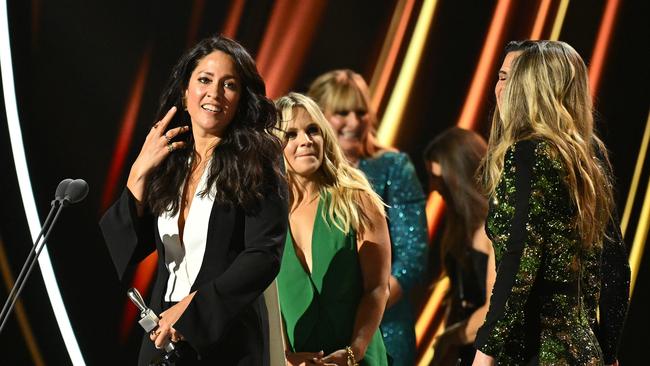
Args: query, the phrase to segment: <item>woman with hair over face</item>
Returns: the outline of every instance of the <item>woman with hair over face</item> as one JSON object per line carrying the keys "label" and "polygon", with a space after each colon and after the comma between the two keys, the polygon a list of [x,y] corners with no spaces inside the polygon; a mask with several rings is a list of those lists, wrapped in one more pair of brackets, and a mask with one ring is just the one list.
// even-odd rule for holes
{"label": "woman with hair over face", "polygon": [[487,144],[481,136],[474,132],[456,127],[452,127],[444,131],[433,139],[425,149],[423,156],[430,174],[431,187],[440,193],[446,204],[444,231],[441,240],[440,256],[442,267],[449,277],[451,285],[446,301],[447,306],[445,331],[437,337],[432,365],[471,365],[474,357],[475,350],[473,346],[477,330],[483,323],[489,305],[488,301],[496,275],[494,265],[494,252],[484,229],[484,222],[487,212],[487,199],[481,192],[476,176],[477,170],[487,150]]}
{"label": "woman with hair over face", "polygon": [[158,269],[149,306],[161,318],[157,328],[143,337],[138,364],[146,365],[161,354],[160,349],[170,340],[186,350],[181,364],[267,365],[269,361],[266,310],[261,295],[278,273],[287,225],[286,183],[281,170],[281,142],[269,131],[275,124],[276,111],[273,104],[265,95],[265,86],[251,57],[241,45],[225,37],[217,36],[203,40],[182,56],[174,68],[162,95],[156,123],[152,127],[130,171],[126,188],[120,198],[106,213],[100,223],[108,247],[120,279],[131,265],[135,265],[155,250],[158,254]]}
{"label": "woman with hair over face", "polygon": [[[486,228],[495,250],[497,274],[485,323],[479,330],[475,344],[478,350],[473,365],[519,365],[530,364],[553,365],[602,365],[607,359],[592,328],[598,296],[589,286],[599,287],[600,273],[604,267],[600,259],[607,247],[624,248],[618,232],[608,229],[615,220],[611,173],[606,150],[594,131],[591,99],[589,93],[586,67],[577,52],[566,43],[553,41],[531,41],[512,61],[512,66],[503,81],[501,91],[497,88],[497,110],[493,121],[487,156],[482,168],[483,181],[490,196]],[[604,324],[616,323],[611,317],[623,320],[628,299],[626,295],[608,308]],[[624,279],[613,292],[628,292]],[[614,343],[619,336],[611,333]]]}
{"label": "woman with hair over face", "polygon": [[348,164],[336,142],[334,135],[317,105],[310,99],[300,94],[292,93],[275,101],[279,114],[277,134],[284,142],[284,156],[290,193],[289,227],[278,282],[278,288],[286,338],[287,362],[291,365],[302,365],[306,362],[333,365],[387,365],[387,354],[378,328],[389,295],[390,255],[390,240],[381,199],[372,189],[362,173]]}
{"label": "woman with hair over face", "polygon": [[413,165],[406,154],[380,146],[377,142],[374,133],[376,116],[370,105],[368,87],[360,75],[350,70],[334,70],[320,76],[312,82],[307,94],[317,102],[333,129],[337,140],[348,161],[362,171],[368,178],[374,189],[388,206],[387,213],[391,244],[392,264],[390,282],[390,296],[381,326],[382,333],[388,352],[394,360],[394,365],[413,365],[415,361],[415,319],[412,307],[408,299],[409,291],[425,274],[428,236],[426,231],[425,198]]}

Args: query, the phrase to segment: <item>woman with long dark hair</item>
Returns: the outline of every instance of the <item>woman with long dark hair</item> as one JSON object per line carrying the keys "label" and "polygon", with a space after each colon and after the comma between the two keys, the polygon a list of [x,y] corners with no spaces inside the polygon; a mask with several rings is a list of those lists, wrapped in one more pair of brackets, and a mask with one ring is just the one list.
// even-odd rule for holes
{"label": "woman with long dark hair", "polygon": [[440,243],[441,266],[449,277],[451,286],[446,301],[446,324],[445,331],[437,337],[432,365],[457,364],[456,360],[461,359],[460,365],[471,365],[475,352],[473,345],[478,328],[482,325],[488,308],[488,302],[495,276],[494,259],[494,252],[484,230],[484,222],[487,211],[487,198],[483,195],[477,179],[477,170],[487,150],[487,144],[481,136],[474,132],[456,127],[452,127],[444,131],[434,138],[425,149],[423,156],[430,174],[431,188],[440,193],[445,202],[445,224]]}
{"label": "woman with long dark hair", "polygon": [[278,272],[287,225],[286,185],[281,168],[281,143],[269,130],[275,125],[275,107],[265,95],[265,86],[252,58],[241,45],[225,37],[216,36],[203,40],[181,57],[174,69],[162,95],[156,123],[152,127],[137,158],[133,164],[123,194],[102,218],[101,227],[119,276],[123,276],[129,266],[136,264],[154,251],[158,252],[158,269],[149,306],[161,316],[158,328],[143,337],[139,360],[139,365],[147,365],[168,341],[189,345],[186,362],[201,364],[268,364],[268,352],[266,312],[261,294],[273,280]]}

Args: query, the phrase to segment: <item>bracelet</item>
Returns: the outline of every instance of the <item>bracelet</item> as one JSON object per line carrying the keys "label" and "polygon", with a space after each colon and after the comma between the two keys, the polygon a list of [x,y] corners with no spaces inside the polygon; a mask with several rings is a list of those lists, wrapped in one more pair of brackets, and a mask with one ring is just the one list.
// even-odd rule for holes
{"label": "bracelet", "polygon": [[359,365],[356,361],[355,355],[350,346],[346,346],[345,349],[345,350],[347,354],[347,365],[350,366],[359,366]]}

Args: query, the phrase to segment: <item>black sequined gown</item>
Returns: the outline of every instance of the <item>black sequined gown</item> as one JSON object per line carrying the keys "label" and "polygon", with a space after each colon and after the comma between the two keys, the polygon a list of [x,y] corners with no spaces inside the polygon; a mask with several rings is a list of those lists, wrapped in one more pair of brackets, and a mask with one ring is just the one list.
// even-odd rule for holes
{"label": "black sequined gown", "polygon": [[[579,233],[572,224],[576,215],[564,178],[563,165],[553,152],[550,142],[526,139],[512,146],[505,155],[503,173],[490,204],[486,226],[486,230],[494,246],[497,271],[497,275],[486,320],[477,335],[475,346],[484,353],[495,357],[498,365],[600,365],[614,361],[628,303],[629,269],[626,252],[617,223],[610,224],[608,239],[588,250],[583,249]],[[601,313],[600,325],[596,320],[596,307]]]}

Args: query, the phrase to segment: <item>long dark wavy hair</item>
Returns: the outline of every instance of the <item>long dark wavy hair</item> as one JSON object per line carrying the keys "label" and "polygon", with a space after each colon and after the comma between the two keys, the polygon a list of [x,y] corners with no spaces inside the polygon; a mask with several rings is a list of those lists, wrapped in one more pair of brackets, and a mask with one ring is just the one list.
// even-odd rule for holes
{"label": "long dark wavy hair", "polygon": [[[207,188],[199,193],[203,195],[213,194],[216,203],[240,207],[249,212],[256,209],[264,195],[270,190],[284,191],[285,180],[281,169],[282,149],[280,140],[271,133],[276,121],[276,112],[273,102],[266,97],[265,84],[256,67],[254,60],[239,43],[220,35],[216,35],[203,40],[183,55],[173,69],[171,75],[161,96],[156,121],[161,119],[173,105],[178,109],[167,129],[189,124],[190,114],[184,110],[183,99],[192,73],[201,59],[215,51],[220,51],[229,55],[234,63],[241,85],[241,95],[236,112],[219,143],[213,150],[207,180]],[[191,132],[177,136],[186,142],[186,147],[172,152],[151,174],[146,185],[146,201],[153,214],[160,215],[165,212],[174,215],[178,212],[180,205],[179,198],[191,168],[198,156],[194,148],[194,141]]]}
{"label": "long dark wavy hair", "polygon": [[[431,141],[424,151],[424,160],[428,163],[435,162],[441,165],[442,173],[441,179],[434,177],[430,174],[433,188],[439,191],[443,197],[447,206],[446,214],[447,220],[441,241],[441,262],[444,269],[446,256],[450,255],[462,265],[466,265],[467,251],[471,245],[473,236],[476,231],[484,222],[487,212],[487,198],[482,192],[477,175],[477,170],[487,151],[487,144],[481,136],[474,132],[456,127],[452,127],[444,131]],[[431,171],[428,165],[427,170]]]}

